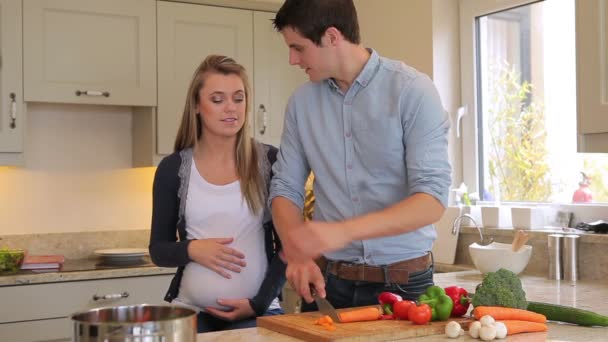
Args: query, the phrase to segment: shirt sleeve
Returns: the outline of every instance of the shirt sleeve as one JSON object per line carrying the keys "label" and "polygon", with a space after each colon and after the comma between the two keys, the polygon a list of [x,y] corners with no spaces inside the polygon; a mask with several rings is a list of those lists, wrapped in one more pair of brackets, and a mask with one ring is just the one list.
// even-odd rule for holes
{"label": "shirt sleeve", "polygon": [[437,91],[431,80],[426,75],[421,75],[412,81],[412,87],[408,87],[407,92],[404,96],[401,104],[404,130],[404,143],[406,154],[405,158],[408,181],[411,193],[426,193],[436,198],[443,206],[447,207],[449,188],[451,181],[451,168],[448,157],[448,133],[450,125],[447,114],[442,105]]}
{"label": "shirt sleeve", "polygon": [[300,208],[304,208],[304,186],[307,178],[310,172],[310,167],[307,161],[298,131],[297,122],[296,107],[293,94],[289,101],[286,112],[284,124],[284,128],[276,161],[273,166],[273,174],[268,201],[270,206],[273,199],[280,196],[288,199]]}
{"label": "shirt sleeve", "polygon": [[[166,267],[175,267],[184,266],[190,262],[187,249],[191,240],[178,241],[177,235],[177,231],[179,204],[177,193],[179,186],[179,178],[176,171],[179,167],[179,158],[174,154],[172,160],[168,157],[162,160],[156,171],[153,186],[153,201],[151,231],[149,249],[150,255],[152,260],[157,266]],[[171,164],[177,164],[177,166]]]}

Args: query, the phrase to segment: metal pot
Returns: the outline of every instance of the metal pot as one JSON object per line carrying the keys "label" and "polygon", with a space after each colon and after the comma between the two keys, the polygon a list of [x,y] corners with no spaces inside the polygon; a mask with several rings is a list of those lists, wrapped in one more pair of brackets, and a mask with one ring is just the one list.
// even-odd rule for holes
{"label": "metal pot", "polygon": [[143,305],[109,307],[93,309],[85,312],[76,313],[71,316],[73,323],[73,341],[80,342],[90,342],[94,341],[113,342],[123,341],[134,342],[195,342],[197,333],[197,313],[193,310],[186,308],[164,305]]}

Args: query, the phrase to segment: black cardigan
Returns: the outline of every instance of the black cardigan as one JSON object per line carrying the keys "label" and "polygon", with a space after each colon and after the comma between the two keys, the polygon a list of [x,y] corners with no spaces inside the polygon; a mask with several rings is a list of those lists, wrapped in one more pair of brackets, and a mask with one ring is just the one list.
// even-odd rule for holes
{"label": "black cardigan", "polygon": [[[185,219],[179,217],[180,200],[178,193],[182,183],[179,172],[183,162],[180,152],[176,152],[162,159],[156,171],[153,186],[153,207],[151,233],[149,249],[152,261],[157,265],[163,267],[178,267],[176,274],[171,283],[164,299],[169,302],[177,297],[185,265],[192,261],[188,256],[187,247],[191,240],[186,240]],[[286,266],[279,257],[278,252],[281,248],[281,244],[271,219],[263,223],[265,234],[265,250],[269,264],[265,277],[256,295],[249,299],[252,309],[259,315],[264,315],[274,298],[281,295],[281,291],[286,280],[285,275]],[[270,171],[266,184],[269,188],[272,173],[272,165],[276,160],[277,148],[265,144],[263,149],[267,149],[267,160]]]}

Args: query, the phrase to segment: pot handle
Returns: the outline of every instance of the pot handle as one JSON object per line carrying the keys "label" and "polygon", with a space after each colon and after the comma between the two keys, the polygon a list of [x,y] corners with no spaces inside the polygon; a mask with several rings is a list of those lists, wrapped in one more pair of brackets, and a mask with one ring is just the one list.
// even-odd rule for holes
{"label": "pot handle", "polygon": [[113,294],[100,295],[94,294],[92,298],[94,300],[92,301],[107,300],[114,300],[118,299],[125,298],[129,297],[129,293],[125,291],[125,292]]}

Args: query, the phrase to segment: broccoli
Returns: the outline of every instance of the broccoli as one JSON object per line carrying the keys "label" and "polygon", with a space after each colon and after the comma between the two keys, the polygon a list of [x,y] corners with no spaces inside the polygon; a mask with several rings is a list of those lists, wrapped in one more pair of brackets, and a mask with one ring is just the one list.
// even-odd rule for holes
{"label": "broccoli", "polygon": [[498,306],[522,309],[526,309],[528,305],[522,285],[520,280],[515,273],[502,268],[497,271],[488,273],[484,277],[483,282],[476,287],[476,292],[473,296],[472,302],[473,306]]}

